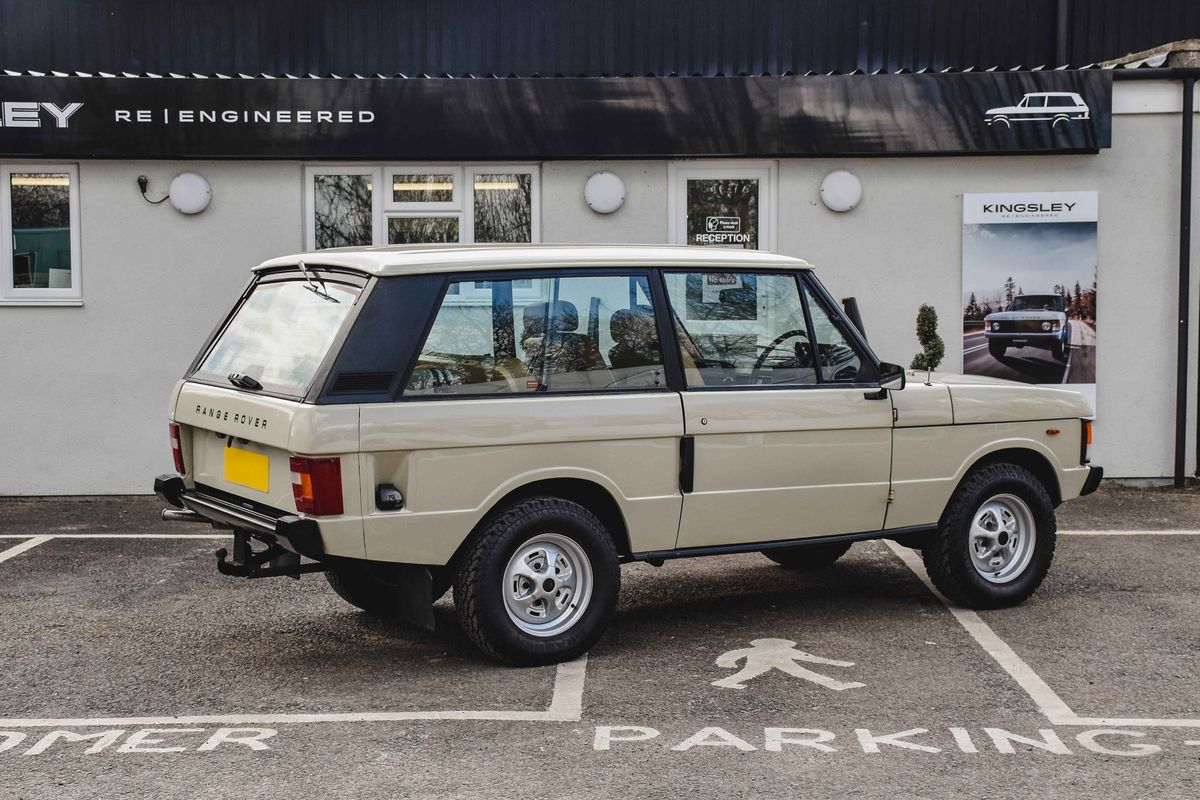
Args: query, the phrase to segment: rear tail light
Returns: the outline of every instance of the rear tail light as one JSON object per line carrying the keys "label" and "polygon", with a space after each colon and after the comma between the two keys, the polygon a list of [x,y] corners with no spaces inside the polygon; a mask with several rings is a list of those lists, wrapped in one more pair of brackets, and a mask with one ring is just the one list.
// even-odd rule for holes
{"label": "rear tail light", "polygon": [[1086,464],[1090,462],[1089,450],[1093,440],[1093,421],[1089,419],[1082,420],[1080,460],[1080,464]]}
{"label": "rear tail light", "polygon": [[169,428],[171,449],[175,468],[178,474],[182,475],[186,473],[181,446],[181,437],[180,426],[174,423],[170,423]]}
{"label": "rear tail light", "polygon": [[294,456],[289,459],[292,478],[292,487],[297,511],[319,516],[341,515],[344,509],[339,458],[318,458]]}

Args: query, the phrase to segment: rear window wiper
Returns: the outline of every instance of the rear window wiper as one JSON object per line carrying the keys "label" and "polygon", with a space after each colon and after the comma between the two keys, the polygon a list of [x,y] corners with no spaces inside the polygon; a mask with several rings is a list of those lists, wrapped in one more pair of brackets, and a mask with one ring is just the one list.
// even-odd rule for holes
{"label": "rear window wiper", "polygon": [[230,373],[227,377],[230,383],[239,387],[255,391],[260,391],[263,387],[260,382],[249,375],[240,373]]}
{"label": "rear window wiper", "polygon": [[[341,302],[329,294],[324,282],[321,278],[310,273],[302,260],[298,260],[298,266],[299,270],[302,274],[307,284],[307,288],[319,297],[335,303]],[[320,282],[320,288],[317,287],[316,282]]]}

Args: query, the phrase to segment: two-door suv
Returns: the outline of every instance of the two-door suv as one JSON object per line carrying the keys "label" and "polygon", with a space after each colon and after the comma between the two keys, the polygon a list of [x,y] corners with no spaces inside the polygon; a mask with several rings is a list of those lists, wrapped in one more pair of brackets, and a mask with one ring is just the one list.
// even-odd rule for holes
{"label": "two-door suv", "polygon": [[984,321],[984,330],[990,355],[998,359],[1002,358],[1009,347],[1035,347],[1051,351],[1055,359],[1066,362],[1070,348],[1070,327],[1065,310],[1065,299],[1059,294],[1016,295],[1005,310],[987,315]]}
{"label": "two-door suv", "polygon": [[973,607],[1006,607],[1028,598],[1047,574],[1055,548],[1055,506],[1097,488],[1102,470],[1088,465],[1091,409],[1078,393],[975,377],[911,373],[881,361],[802,260],[752,251],[654,246],[522,246],[374,247],[328,250],[266,261],[202,348],[171,397],[170,432],[177,473],[154,483],[169,519],[205,521],[234,531],[233,553],[217,551],[221,572],[249,577],[324,572],[336,593],[368,612],[432,624],[431,603],[453,586],[456,611],[471,640],[492,657],[508,663],[546,663],[574,657],[596,642],[615,610],[622,563],[758,550],[786,568],[809,569],[830,565],[857,540],[888,538],[920,550],[933,581],[949,598]]}

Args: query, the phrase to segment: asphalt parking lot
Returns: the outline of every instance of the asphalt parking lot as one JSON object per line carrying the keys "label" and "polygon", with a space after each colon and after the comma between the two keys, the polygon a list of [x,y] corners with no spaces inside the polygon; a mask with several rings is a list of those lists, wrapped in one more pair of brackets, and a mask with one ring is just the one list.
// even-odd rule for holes
{"label": "asphalt parking lot", "polygon": [[926,587],[910,551],[880,543],[859,544],[836,566],[819,574],[794,574],[754,554],[626,567],[620,612],[608,634],[586,659],[555,668],[504,669],[479,659],[458,628],[448,599],[437,606],[438,632],[430,634],[371,619],[339,600],[321,579],[246,581],[217,575],[210,553],[224,542],[201,527],[157,522],[158,503],[146,498],[93,501],[0,501],[0,798],[593,797],[905,796],[1194,797],[1200,794],[1200,580],[1194,568],[1200,530],[1200,493],[1113,488],[1059,509],[1062,535],[1054,568],[1042,590],[1021,608],[976,614],[948,607]]}

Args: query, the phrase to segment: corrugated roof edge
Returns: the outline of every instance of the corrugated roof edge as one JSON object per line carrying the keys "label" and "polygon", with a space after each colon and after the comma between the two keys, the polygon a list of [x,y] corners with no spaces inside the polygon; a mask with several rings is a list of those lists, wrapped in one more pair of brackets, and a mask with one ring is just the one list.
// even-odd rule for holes
{"label": "corrugated roof edge", "polygon": [[549,267],[670,267],[709,266],[735,268],[812,269],[812,265],[802,259],[760,251],[671,245],[628,244],[624,245],[552,244],[510,244],[506,245],[440,245],[337,248],[293,254],[269,259],[251,269],[256,272],[270,269],[296,267],[301,261],[312,267],[327,266],[353,270],[377,276],[467,271],[542,269]]}
{"label": "corrugated roof edge", "polygon": [[660,74],[564,74],[544,75],[537,73],[522,75],[511,74],[506,76],[465,74],[459,75],[446,74],[434,76],[423,74],[411,76],[400,73],[389,75],[378,74],[324,75],[279,75],[238,73],[230,75],[219,73],[208,74],[109,72],[75,72],[19,70],[3,69],[3,74],[8,77],[128,78],[176,79],[181,80],[214,79],[237,80],[341,80],[345,79],[374,80],[464,80],[559,79],[683,78],[816,77],[829,76],[933,74],[984,72],[1024,72],[1101,70],[1119,72],[1129,70],[1154,69],[1147,63],[1127,64],[1107,62],[1103,64],[1069,65],[1054,66],[1050,65],[1001,67],[953,67],[937,70],[926,67],[915,70],[904,68],[889,73],[879,70],[867,73],[860,70],[819,72],[810,71],[800,75],[791,72],[777,73],[747,73],[727,74],[719,72],[711,74],[697,73],[682,75],[676,73]]}

